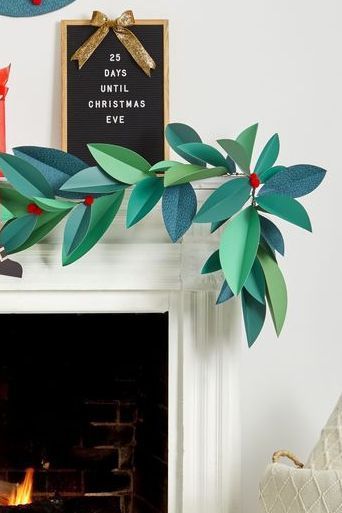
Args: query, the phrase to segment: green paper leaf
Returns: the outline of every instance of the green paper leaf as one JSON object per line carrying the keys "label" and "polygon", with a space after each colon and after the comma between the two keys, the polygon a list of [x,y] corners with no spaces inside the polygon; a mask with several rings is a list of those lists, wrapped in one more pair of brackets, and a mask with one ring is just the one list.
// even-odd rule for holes
{"label": "green paper leaf", "polygon": [[68,209],[63,211],[44,213],[42,215],[38,216],[38,220],[35,228],[29,238],[21,245],[15,250],[16,253],[25,250],[34,245],[41,240],[51,232],[68,213]]}
{"label": "green paper leaf", "polygon": [[0,223],[4,224],[5,223],[14,218],[15,216],[5,207],[0,203]]}
{"label": "green paper leaf", "polygon": [[[268,243],[265,239],[261,233],[260,240],[260,244],[259,242],[260,248],[261,246],[276,263],[277,261],[277,260],[275,252]],[[260,220],[260,215],[259,218]]]}
{"label": "green paper leaf", "polygon": [[216,222],[212,222],[211,225],[210,233],[212,234],[213,233],[222,226],[225,222],[229,220],[229,217],[228,219],[224,219]]}
{"label": "green paper leaf", "polygon": [[36,225],[38,216],[30,214],[28,214],[21,217],[14,219],[10,221],[4,226],[0,232],[0,246],[4,246],[7,254],[11,254],[12,253],[29,238],[34,229]]}
{"label": "green paper leaf", "polygon": [[164,191],[164,187],[162,179],[155,177],[148,177],[136,184],[132,192],[128,204],[126,225],[128,229],[146,216],[151,211],[161,198]]}
{"label": "green paper leaf", "polygon": [[27,197],[22,195],[15,190],[6,186],[0,186],[0,205],[4,206],[12,215],[12,217],[20,217],[27,214],[27,207],[30,201]]}
{"label": "green paper leaf", "polygon": [[287,308],[287,291],[284,278],[277,264],[264,249],[259,248],[258,253],[258,258],[263,269],[267,288],[267,298],[275,329],[278,336],[279,336],[285,320]]}
{"label": "green paper leaf", "polygon": [[256,199],[259,205],[268,212],[275,215],[308,231],[312,231],[311,223],[308,215],[304,207],[299,202],[292,198],[286,196],[274,195],[264,195],[266,196],[257,197]]}
{"label": "green paper leaf", "polygon": [[236,141],[231,139],[220,139],[222,140],[217,140],[218,144],[226,151],[228,155],[237,165],[242,171],[249,173],[250,171],[250,162],[249,157],[246,151],[243,146]]}
{"label": "green paper leaf", "polygon": [[222,287],[216,302],[217,305],[221,304],[229,300],[234,297],[234,295],[228,284],[226,280],[224,280]]}
{"label": "green paper leaf", "polygon": [[206,274],[214,272],[215,272],[222,269],[219,254],[219,250],[217,250],[213,253],[212,253],[205,263],[201,271],[201,274]]}
{"label": "green paper leaf", "polygon": [[244,288],[242,291],[242,306],[245,329],[248,343],[248,346],[251,347],[259,335],[263,327],[266,315],[266,304],[263,304],[258,301]]}
{"label": "green paper leaf", "polygon": [[171,148],[179,155],[186,160],[192,164],[199,165],[203,164],[201,160],[190,156],[180,149],[179,146],[186,143],[197,142],[201,142],[201,138],[194,129],[189,126],[185,124],[179,123],[171,123],[166,126],[165,132],[165,136]]}
{"label": "green paper leaf", "polygon": [[207,169],[206,167],[189,164],[179,164],[171,168],[166,171],[164,175],[164,183],[165,187],[187,183],[193,181],[209,178],[222,175],[227,174],[226,168],[220,167],[216,167]]}
{"label": "green paper leaf", "polygon": [[115,145],[98,143],[100,144],[88,144],[88,148],[94,158],[103,170],[118,181],[128,184],[134,184],[145,178],[151,166],[143,157],[130,149]]}
{"label": "green paper leaf", "polygon": [[15,156],[3,153],[0,153],[0,167],[7,179],[16,190],[23,195],[30,198],[35,197],[46,197],[53,198],[54,196],[53,192],[49,184],[39,170],[35,168],[29,163]]}
{"label": "green paper leaf", "polygon": [[263,271],[260,263],[256,257],[254,262],[250,273],[244,285],[244,287],[253,298],[257,301],[261,303],[265,304],[265,280]]}
{"label": "green paper leaf", "polygon": [[258,128],[258,123],[255,124],[249,127],[239,134],[240,135],[236,138],[236,142],[238,142],[244,149],[246,153],[248,160],[248,168],[250,165],[255,141]]}
{"label": "green paper leaf", "polygon": [[280,145],[279,138],[278,134],[274,134],[267,143],[261,153],[258,159],[254,170],[259,176],[273,166],[277,159],[279,154]]}
{"label": "green paper leaf", "polygon": [[248,277],[255,259],[260,239],[260,225],[258,213],[255,208],[251,206],[243,210],[232,219],[230,220],[221,236],[220,247],[220,259],[223,271],[228,284],[235,296],[239,294]]}
{"label": "green paper leaf", "polygon": [[150,168],[149,173],[160,173],[166,171],[166,170],[179,164],[181,164],[179,162],[170,160],[164,160],[155,164]]}
{"label": "green paper leaf", "polygon": [[89,167],[80,171],[67,180],[60,188],[62,195],[64,191],[71,192],[86,193],[91,194],[100,193],[104,194],[111,193],[124,189],[129,186],[125,183],[119,182],[111,177],[96,166],[92,167]]}
{"label": "green paper leaf", "polygon": [[194,221],[198,223],[215,222],[225,220],[233,215],[241,209],[250,196],[251,188],[247,177],[231,179],[214,191],[201,207]]}
{"label": "green paper leaf", "polygon": [[75,207],[78,203],[67,201],[65,201],[47,198],[33,198],[35,203],[41,208],[47,212],[56,212],[66,210],[70,210]]}
{"label": "green paper leaf", "polygon": [[193,142],[180,145],[179,148],[188,155],[196,158],[202,161],[203,165],[209,164],[213,166],[219,167],[223,167],[227,170],[227,161],[219,151],[213,147],[209,145],[199,142]]}
{"label": "green paper leaf", "polygon": [[76,261],[84,255],[101,239],[112,223],[121,205],[124,195],[124,191],[120,191],[113,194],[100,197],[96,199],[91,207],[87,207],[91,209],[91,217],[89,227],[86,235],[82,242],[74,252],[63,260],[63,265],[68,265]]}
{"label": "green paper leaf", "polygon": [[279,194],[295,198],[309,194],[319,186],[325,177],[326,171],[320,167],[302,164],[304,165],[297,165],[286,168],[281,174],[277,173],[269,179],[259,192],[259,195]]}
{"label": "green paper leaf", "polygon": [[259,178],[261,182],[261,183],[265,183],[278,173],[286,171],[287,168],[284,166],[273,166],[275,167],[270,167],[270,168],[264,171],[259,174]]}
{"label": "green paper leaf", "polygon": [[74,209],[69,216],[66,224],[64,232],[63,247],[63,262],[77,249],[84,239],[86,235],[90,224],[91,210],[92,207],[88,206],[83,203],[79,203]]}
{"label": "green paper leaf", "polygon": [[285,252],[285,246],[283,237],[280,231],[276,225],[272,221],[267,218],[260,215],[261,234],[267,243],[272,249],[278,251],[283,257]]}

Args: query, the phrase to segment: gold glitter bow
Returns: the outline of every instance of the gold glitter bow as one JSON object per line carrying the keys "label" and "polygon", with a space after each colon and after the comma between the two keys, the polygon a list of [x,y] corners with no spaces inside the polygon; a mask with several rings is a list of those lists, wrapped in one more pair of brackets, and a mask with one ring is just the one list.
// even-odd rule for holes
{"label": "gold glitter bow", "polygon": [[80,70],[111,30],[112,29],[117,37],[145,73],[150,77],[150,70],[155,69],[156,65],[154,61],[137,37],[126,27],[134,25],[135,21],[133,13],[131,10],[123,12],[119,17],[114,20],[110,20],[106,15],[98,11],[94,11],[91,20],[91,24],[99,29],[72,55],[71,60],[77,60]]}

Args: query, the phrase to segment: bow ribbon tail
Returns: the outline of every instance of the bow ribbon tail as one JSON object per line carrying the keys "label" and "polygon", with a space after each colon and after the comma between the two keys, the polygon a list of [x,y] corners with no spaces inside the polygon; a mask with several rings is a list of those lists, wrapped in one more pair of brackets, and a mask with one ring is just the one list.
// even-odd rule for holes
{"label": "bow ribbon tail", "polygon": [[155,69],[156,65],[154,61],[136,36],[128,29],[124,27],[112,27],[114,32],[120,41],[125,47],[132,57],[145,73],[149,78],[151,75],[151,70]]}
{"label": "bow ribbon tail", "polygon": [[109,31],[109,27],[105,24],[96,30],[96,32],[86,41],[82,45],[76,52],[72,55],[71,60],[77,60],[79,69],[81,69],[107,35]]}

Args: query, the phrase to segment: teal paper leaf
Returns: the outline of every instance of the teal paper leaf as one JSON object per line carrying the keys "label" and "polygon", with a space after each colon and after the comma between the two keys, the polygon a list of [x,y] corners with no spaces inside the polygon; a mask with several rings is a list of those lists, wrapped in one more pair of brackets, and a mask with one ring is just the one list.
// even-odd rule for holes
{"label": "teal paper leaf", "polygon": [[256,340],[260,333],[264,324],[265,319],[266,315],[266,304],[261,303],[254,298],[246,289],[242,289],[242,306],[245,329],[246,334],[249,348],[251,347]]}
{"label": "teal paper leaf", "polygon": [[212,222],[211,225],[210,233],[213,233],[223,225],[229,219],[223,219],[223,220],[215,222]]}
{"label": "teal paper leaf", "polygon": [[226,280],[224,280],[222,287],[216,302],[217,305],[225,302],[234,297],[234,295],[228,284]]}
{"label": "teal paper leaf", "polygon": [[16,253],[27,249],[35,244],[41,240],[51,232],[68,213],[68,209],[63,211],[53,212],[44,213],[38,217],[37,223],[33,231],[27,240],[15,250]]}
{"label": "teal paper leaf", "polygon": [[280,231],[276,225],[272,221],[265,217],[260,215],[261,234],[269,246],[275,251],[279,252],[283,257],[285,253],[285,246],[283,237]]}
{"label": "teal paper leaf", "polygon": [[260,173],[259,178],[261,182],[261,183],[265,183],[272,178],[272,177],[281,172],[286,171],[287,168],[284,166],[273,166],[275,167],[270,167],[270,168]]}
{"label": "teal paper leaf", "polygon": [[201,274],[206,274],[215,272],[222,269],[219,254],[219,250],[216,250],[216,251],[212,253],[205,263],[201,271]]}
{"label": "teal paper leaf", "polygon": [[226,168],[222,167],[218,167],[208,168],[201,166],[190,164],[177,164],[177,165],[167,170],[164,175],[164,184],[166,188],[172,185],[178,185],[190,182],[191,181],[201,180],[209,178],[223,175],[227,174]]}
{"label": "teal paper leaf", "polygon": [[223,167],[228,169],[227,162],[224,156],[215,148],[207,144],[199,142],[193,142],[180,145],[179,149],[191,157],[195,157],[201,161],[203,165],[209,164],[213,166],[219,167]]}
{"label": "teal paper leaf", "polygon": [[250,165],[254,146],[257,132],[258,128],[258,123],[255,124],[247,128],[242,132],[239,135],[236,139],[236,140],[244,149],[247,156],[248,162],[248,168]]}
{"label": "teal paper leaf", "polygon": [[255,300],[261,303],[265,304],[265,280],[263,270],[260,263],[256,257],[254,262],[250,273],[244,285],[244,287]]}
{"label": "teal paper leaf", "polygon": [[90,224],[91,210],[92,206],[88,206],[83,203],[79,203],[70,214],[66,223],[64,232],[63,249],[63,262],[77,249],[84,239],[87,233]]}
{"label": "teal paper leaf", "polygon": [[181,164],[179,162],[170,160],[165,160],[158,162],[151,167],[149,171],[149,174],[161,173],[166,171],[166,170],[179,164]]}
{"label": "teal paper leaf", "polygon": [[162,179],[155,177],[148,177],[136,184],[132,191],[129,201],[127,211],[127,218],[126,222],[127,228],[131,227],[145,217],[155,206],[163,195],[164,187]]}
{"label": "teal paper leaf", "polygon": [[54,196],[53,191],[49,184],[40,171],[31,165],[30,163],[15,156],[3,153],[0,153],[0,167],[7,179],[16,190],[24,196],[29,198],[36,197],[46,197],[53,198]]}
{"label": "teal paper leaf", "polygon": [[189,126],[185,124],[179,123],[171,123],[166,126],[165,132],[165,136],[168,143],[173,150],[179,155],[186,160],[192,164],[199,165],[203,165],[202,161],[194,157],[189,156],[183,151],[179,148],[182,144],[196,142],[202,142],[200,137],[194,129]]}
{"label": "teal paper leaf", "polygon": [[27,214],[27,207],[31,201],[27,197],[22,195],[12,188],[10,188],[6,185],[0,187],[0,205],[6,208],[12,215],[12,217],[20,217]]}
{"label": "teal paper leaf", "polygon": [[180,239],[191,226],[194,217],[196,213],[197,205],[196,193],[190,183],[186,184],[169,187],[165,189],[162,198],[162,211],[164,223],[167,231],[172,241],[175,242]]}
{"label": "teal paper leaf", "polygon": [[0,247],[4,246],[7,254],[14,253],[18,247],[24,243],[30,236],[34,229],[36,225],[38,216],[30,214],[28,214],[21,217],[11,220],[1,229],[0,234]]}
{"label": "teal paper leaf", "polygon": [[258,213],[255,208],[251,206],[243,210],[232,219],[230,220],[221,236],[220,245],[220,259],[223,271],[228,284],[235,295],[239,294],[248,277],[255,259],[260,239],[260,225]]}
{"label": "teal paper leaf", "polygon": [[225,158],[226,162],[226,166],[229,174],[233,174],[236,173],[236,165],[235,163],[229,155],[228,154]]}
{"label": "teal paper leaf", "polygon": [[280,145],[279,138],[278,134],[274,134],[267,143],[261,153],[258,159],[254,170],[259,176],[273,166],[277,159],[279,154]]}
{"label": "teal paper leaf", "polygon": [[63,183],[60,189],[60,195],[63,196],[64,192],[69,192],[80,193],[79,196],[83,194],[97,194],[95,193],[106,194],[111,193],[128,188],[127,184],[117,181],[104,172],[99,167],[95,166],[93,167],[87,167],[71,177]]}
{"label": "teal paper leaf", "polygon": [[88,167],[89,166],[77,157],[63,151],[56,149],[41,147],[27,146],[13,148],[14,154],[22,159],[27,161],[40,171],[50,185],[54,193],[57,194],[57,192],[65,181],[78,172]]}
{"label": "teal paper leaf", "polygon": [[264,195],[276,194],[288,196],[292,198],[296,198],[301,197],[310,193],[320,185],[325,176],[326,172],[324,169],[316,166],[302,164],[304,165],[298,165],[290,166],[280,173],[275,174],[272,178],[269,179],[259,192],[259,196]]}
{"label": "teal paper leaf", "polygon": [[100,144],[88,144],[88,148],[93,157],[102,169],[116,180],[128,184],[134,184],[145,178],[151,167],[151,165],[141,156],[135,152],[127,148],[115,145],[99,143]]}
{"label": "teal paper leaf", "polygon": [[259,205],[266,211],[271,214],[273,214],[308,231],[312,231],[311,223],[308,215],[304,207],[299,202],[292,198],[286,196],[274,195],[267,195],[256,198]]}
{"label": "teal paper leaf", "polygon": [[247,177],[231,179],[214,191],[201,207],[194,221],[197,223],[211,223],[225,220],[233,215],[241,209],[250,196],[251,188]]}
{"label": "teal paper leaf", "polygon": [[59,212],[65,210],[70,210],[78,204],[74,202],[53,199],[47,198],[33,198],[35,203],[42,209],[46,212]]}
{"label": "teal paper leaf", "polygon": [[218,144],[226,151],[228,155],[237,165],[243,172],[250,173],[250,160],[248,155],[244,147],[236,141],[229,139],[220,139],[222,140],[217,140]]}
{"label": "teal paper leaf", "polygon": [[75,250],[67,257],[63,261],[63,266],[68,265],[74,262],[83,256],[92,249],[95,244],[101,239],[111,225],[121,205],[125,191],[120,191],[113,194],[100,197],[95,200],[91,207],[87,207],[91,212],[91,216],[88,230],[83,240]]}

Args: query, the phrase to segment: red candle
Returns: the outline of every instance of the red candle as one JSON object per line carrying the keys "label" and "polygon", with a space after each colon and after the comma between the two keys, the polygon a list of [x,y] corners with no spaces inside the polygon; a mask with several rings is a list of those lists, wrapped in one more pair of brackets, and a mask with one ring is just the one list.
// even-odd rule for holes
{"label": "red candle", "polygon": [[[5,68],[0,69],[0,152],[6,152],[6,135],[5,112],[5,100],[8,90],[7,86],[6,86],[8,79],[10,71],[10,65]],[[2,174],[0,171],[0,177]]]}

